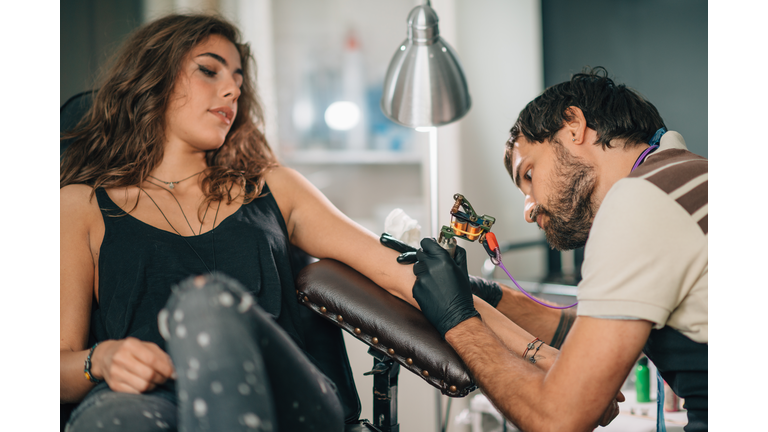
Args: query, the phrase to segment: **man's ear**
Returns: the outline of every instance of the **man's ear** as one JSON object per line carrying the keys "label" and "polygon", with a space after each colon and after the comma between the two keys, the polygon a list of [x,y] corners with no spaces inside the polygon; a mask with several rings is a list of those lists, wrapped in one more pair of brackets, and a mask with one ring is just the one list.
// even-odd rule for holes
{"label": "man's ear", "polygon": [[565,130],[572,143],[577,145],[582,144],[585,140],[587,126],[585,117],[582,110],[579,107],[571,106],[565,110],[565,118],[563,127]]}

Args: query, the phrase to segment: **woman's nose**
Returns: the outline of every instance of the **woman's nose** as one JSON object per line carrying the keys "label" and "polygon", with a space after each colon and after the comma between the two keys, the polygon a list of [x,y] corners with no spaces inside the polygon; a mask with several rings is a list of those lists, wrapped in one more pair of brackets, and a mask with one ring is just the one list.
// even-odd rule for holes
{"label": "woman's nose", "polygon": [[225,99],[226,98],[232,97],[235,102],[241,93],[240,89],[237,83],[233,77],[227,81],[223,89]]}

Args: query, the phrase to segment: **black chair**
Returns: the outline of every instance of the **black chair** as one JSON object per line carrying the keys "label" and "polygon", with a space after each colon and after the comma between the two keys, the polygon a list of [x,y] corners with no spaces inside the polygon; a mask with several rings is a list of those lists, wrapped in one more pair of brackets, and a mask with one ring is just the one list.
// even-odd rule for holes
{"label": "black chair", "polygon": [[[364,276],[342,263],[332,260],[315,260],[297,248],[292,255],[295,272],[297,301],[306,306],[307,314],[301,317],[314,336],[307,341],[306,352],[318,362],[318,367],[337,384],[345,414],[346,422],[345,432],[379,431],[384,432],[399,432],[397,412],[397,387],[399,370],[401,366],[417,375],[447,396],[462,398],[477,388],[464,363],[420,312],[409,304],[391,295]],[[373,375],[373,423],[359,419],[361,408],[340,328],[369,345],[369,352],[373,357],[373,369],[367,373]],[[60,112],[61,133],[72,130],[90,107],[94,94],[92,90],[74,96],[62,105]],[[61,426],[62,432],[75,404],[62,404],[60,408]],[[71,144],[71,140],[61,140],[60,155]]]}
{"label": "black chair", "polygon": [[[93,91],[87,91],[78,94],[67,100],[60,108],[60,133],[73,130],[92,104]],[[61,431],[64,431],[66,423],[77,404],[64,403],[60,405],[60,419]],[[65,149],[73,142],[71,138],[66,140],[60,140],[60,156],[63,154]]]}

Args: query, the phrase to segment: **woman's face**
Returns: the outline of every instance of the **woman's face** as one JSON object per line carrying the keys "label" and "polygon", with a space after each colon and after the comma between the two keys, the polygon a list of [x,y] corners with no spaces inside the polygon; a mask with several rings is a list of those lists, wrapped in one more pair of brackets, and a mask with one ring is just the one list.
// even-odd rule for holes
{"label": "woman's face", "polygon": [[187,145],[196,150],[206,151],[219,148],[224,142],[237,113],[237,102],[243,80],[243,73],[239,53],[233,43],[219,35],[212,35],[192,49],[185,59],[180,73],[177,78],[166,114],[166,145]]}

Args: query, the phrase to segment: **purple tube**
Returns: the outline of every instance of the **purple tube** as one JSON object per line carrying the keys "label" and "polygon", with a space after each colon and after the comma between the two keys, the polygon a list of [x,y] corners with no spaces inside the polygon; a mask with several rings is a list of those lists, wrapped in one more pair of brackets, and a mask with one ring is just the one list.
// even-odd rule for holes
{"label": "purple tube", "polygon": [[506,269],[501,260],[501,254],[499,253],[499,249],[496,249],[496,260],[498,260],[498,266],[504,270],[504,271],[520,291],[526,295],[529,298],[535,302],[546,307],[554,309],[567,309],[575,306],[579,303],[577,302],[568,306],[554,306],[546,304],[537,299],[530,294],[521,287],[511,275],[507,269]]}

